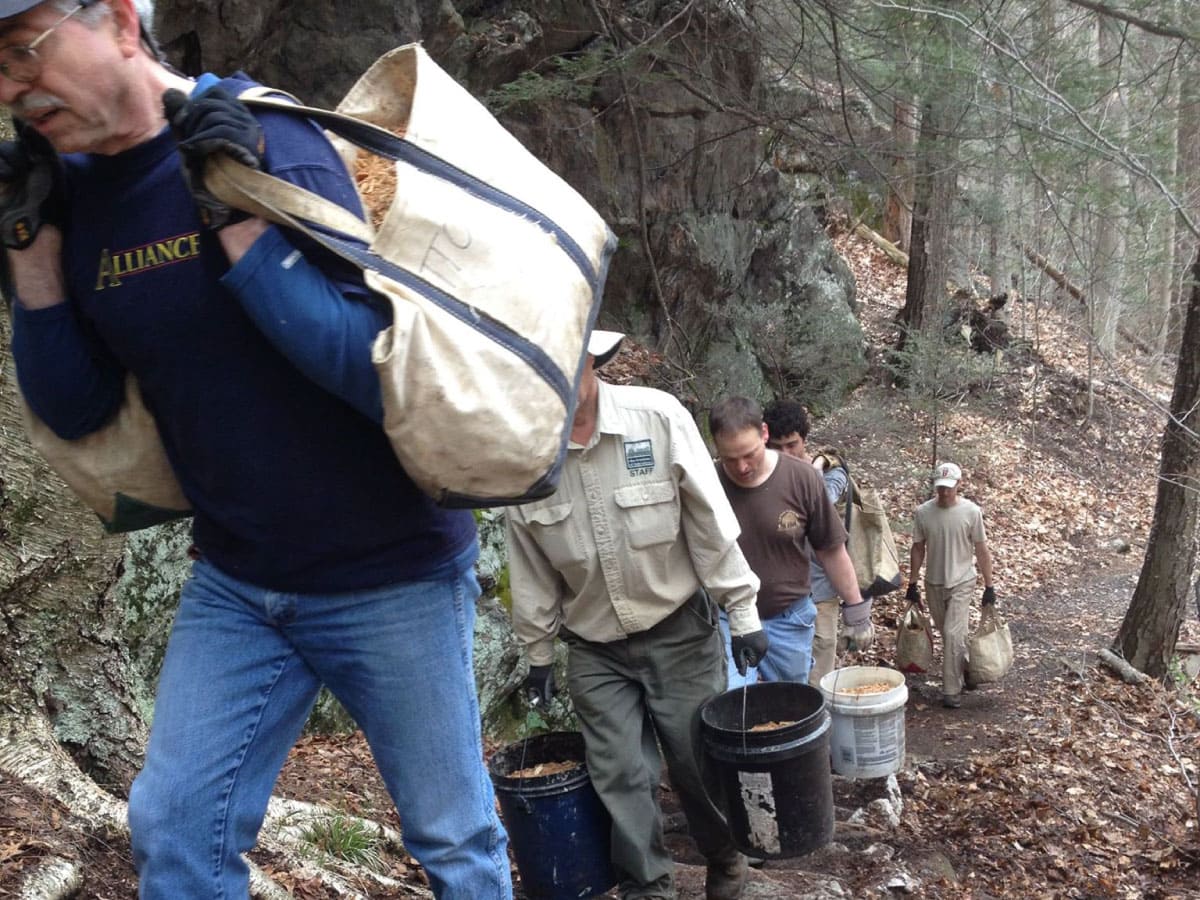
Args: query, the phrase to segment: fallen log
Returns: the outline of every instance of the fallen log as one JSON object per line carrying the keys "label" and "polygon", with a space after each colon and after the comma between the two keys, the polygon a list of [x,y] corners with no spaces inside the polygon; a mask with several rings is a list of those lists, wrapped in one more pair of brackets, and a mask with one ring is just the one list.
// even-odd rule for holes
{"label": "fallen log", "polygon": [[1097,654],[1101,661],[1120,676],[1125,683],[1136,684],[1149,680],[1149,676],[1134,667],[1109,649],[1100,649]]}
{"label": "fallen log", "polygon": [[[1086,294],[1076,285],[1069,280],[1065,273],[1056,268],[1044,257],[1026,245],[1017,242],[1017,246],[1028,260],[1036,266],[1070,296],[1086,306],[1088,302]],[[1117,330],[1118,334],[1142,352],[1148,354],[1154,353],[1151,347],[1123,326],[1118,325]]]}
{"label": "fallen log", "polygon": [[908,254],[890,241],[864,224],[860,223],[854,227],[854,234],[866,240],[881,250],[896,265],[907,268],[909,261]]}

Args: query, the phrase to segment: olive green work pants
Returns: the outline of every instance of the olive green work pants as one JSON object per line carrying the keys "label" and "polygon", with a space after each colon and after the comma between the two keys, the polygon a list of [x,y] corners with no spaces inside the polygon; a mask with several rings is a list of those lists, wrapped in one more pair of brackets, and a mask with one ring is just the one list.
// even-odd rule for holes
{"label": "olive green work pants", "polygon": [[593,643],[564,632],[569,651],[567,670],[569,691],[585,737],[587,767],[595,789],[612,817],[612,860],[620,881],[621,898],[675,898],[674,864],[666,848],[657,793],[663,759],[698,849],[709,861],[729,861],[736,853],[724,816],[706,787],[700,742],[700,706],[726,687],[725,656],[714,603],[701,591],[664,620],[648,630],[611,643]]}

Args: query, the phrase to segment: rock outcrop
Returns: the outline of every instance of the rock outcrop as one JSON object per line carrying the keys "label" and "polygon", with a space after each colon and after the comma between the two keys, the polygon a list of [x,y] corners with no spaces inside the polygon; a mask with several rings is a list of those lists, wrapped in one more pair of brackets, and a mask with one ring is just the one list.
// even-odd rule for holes
{"label": "rock outcrop", "polygon": [[[332,105],[376,56],[401,43],[420,40],[438,61],[492,107],[528,147],[593,202],[621,238],[605,294],[601,319],[664,352],[669,362],[663,384],[699,410],[724,393],[790,393],[823,406],[862,374],[861,333],[853,314],[854,282],[818,223],[804,183],[774,169],[762,120],[763,78],[754,28],[736,3],[595,3],[590,0],[438,0],[265,3],[230,0],[214,4],[179,0],[160,4],[157,32],[172,59],[187,72],[243,70],[315,103]],[[828,371],[827,360],[840,361],[837,373]]]}

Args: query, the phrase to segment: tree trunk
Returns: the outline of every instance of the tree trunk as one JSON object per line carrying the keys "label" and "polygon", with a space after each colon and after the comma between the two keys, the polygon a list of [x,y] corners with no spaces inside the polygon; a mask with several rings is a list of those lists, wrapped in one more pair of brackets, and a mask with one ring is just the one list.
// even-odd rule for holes
{"label": "tree trunk", "polygon": [[908,251],[911,246],[911,237],[913,218],[912,210],[914,199],[912,156],[916,143],[916,106],[907,97],[897,97],[893,102],[893,117],[891,134],[893,149],[892,165],[887,184],[888,188],[884,216],[882,236],[902,251]]}
{"label": "tree trunk", "polygon": [[1168,423],[1164,432],[1154,516],[1148,540],[1147,552],[1132,599],[1112,648],[1135,667],[1156,678],[1166,677],[1190,594],[1197,547],[1197,525],[1200,500],[1200,443],[1196,438],[1200,427],[1200,254],[1191,267],[1190,297],[1186,311]]}
{"label": "tree trunk", "polygon": [[[1181,62],[1182,73],[1179,86],[1179,101],[1176,134],[1176,161],[1178,190],[1181,204],[1194,221],[1200,221],[1200,64],[1191,55]],[[1180,282],[1176,282],[1166,328],[1165,352],[1170,357],[1178,350],[1182,328],[1183,311],[1187,304],[1186,278],[1182,278]],[[1177,220],[1175,239],[1173,271],[1186,276],[1189,262],[1197,252],[1197,240],[1194,234]]]}
{"label": "tree trunk", "polygon": [[[989,196],[984,206],[987,241],[987,270],[991,296],[996,297],[1009,291],[1012,286],[1007,275],[1011,246],[1009,211],[1012,202],[1007,195],[1011,185],[1008,170],[1000,161],[1007,158],[1006,145],[1010,131],[1007,108],[998,101],[1006,95],[1006,87],[994,82],[989,87],[989,93],[996,102],[991,116],[994,156],[988,172]],[[996,313],[998,318],[1007,323],[1015,303],[1009,303]]]}
{"label": "tree trunk", "polygon": [[[1098,180],[1099,206],[1094,217],[1096,231],[1093,288],[1091,292],[1096,302],[1094,309],[1094,336],[1100,349],[1110,356],[1115,352],[1117,331],[1122,311],[1125,244],[1124,231],[1126,223],[1123,200],[1128,191],[1128,179],[1123,168],[1115,161],[1100,160]],[[1114,84],[1103,102],[1103,118],[1116,136],[1116,142],[1123,145],[1125,110],[1119,87],[1121,72],[1121,37],[1114,22],[1104,16],[1097,16],[1097,41],[1100,73]]]}
{"label": "tree trunk", "polygon": [[[0,526],[0,707],[16,717],[45,716],[68,752],[106,784],[126,789],[140,764],[150,694],[122,640],[124,613],[114,598],[123,563],[123,540],[105,535],[94,515],[75,499],[28,445],[20,418],[11,364],[0,374],[0,451],[5,459]],[[0,346],[7,355],[8,323],[5,319]]]}
{"label": "tree trunk", "polygon": [[957,194],[957,139],[953,132],[955,118],[945,107],[946,99],[939,99],[926,104],[923,110],[918,147],[907,287],[904,305],[899,314],[901,329],[897,350],[903,352],[910,332],[937,326],[943,306],[949,270],[949,238],[954,204]]}
{"label": "tree trunk", "polygon": [[930,202],[929,198],[930,190],[929,179],[918,173],[915,185],[905,302],[899,314],[901,326],[897,348],[901,352],[905,349],[910,332],[921,330],[925,314],[926,284],[928,277],[927,237]]}

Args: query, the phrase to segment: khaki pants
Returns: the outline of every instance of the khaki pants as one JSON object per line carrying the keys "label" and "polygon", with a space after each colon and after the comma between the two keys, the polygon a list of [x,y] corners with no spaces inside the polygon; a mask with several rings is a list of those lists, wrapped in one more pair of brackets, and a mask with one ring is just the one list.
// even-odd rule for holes
{"label": "khaki pants", "polygon": [[702,770],[699,709],[706,700],[725,690],[726,679],[723,643],[717,625],[717,607],[702,591],[663,621],[648,630],[610,643],[591,643],[567,632],[561,633],[569,647],[568,685],[584,736],[589,773],[597,793],[612,816],[612,860],[620,878],[620,896],[625,899],[675,897],[674,863],[664,843],[657,793],[660,782],[660,749],[692,835],[701,854],[711,862],[728,862],[737,856],[725,818],[706,789],[707,778]]}
{"label": "khaki pants", "polygon": [[942,634],[943,650],[943,694],[956,696],[962,692],[967,661],[967,648],[971,600],[976,582],[972,579],[951,587],[947,587],[925,583],[929,609],[935,627]]}
{"label": "khaki pants", "polygon": [[810,686],[818,687],[820,679],[834,669],[836,660],[836,651],[840,605],[838,598],[834,597],[816,604],[817,614],[812,650],[812,666],[808,682]]}

